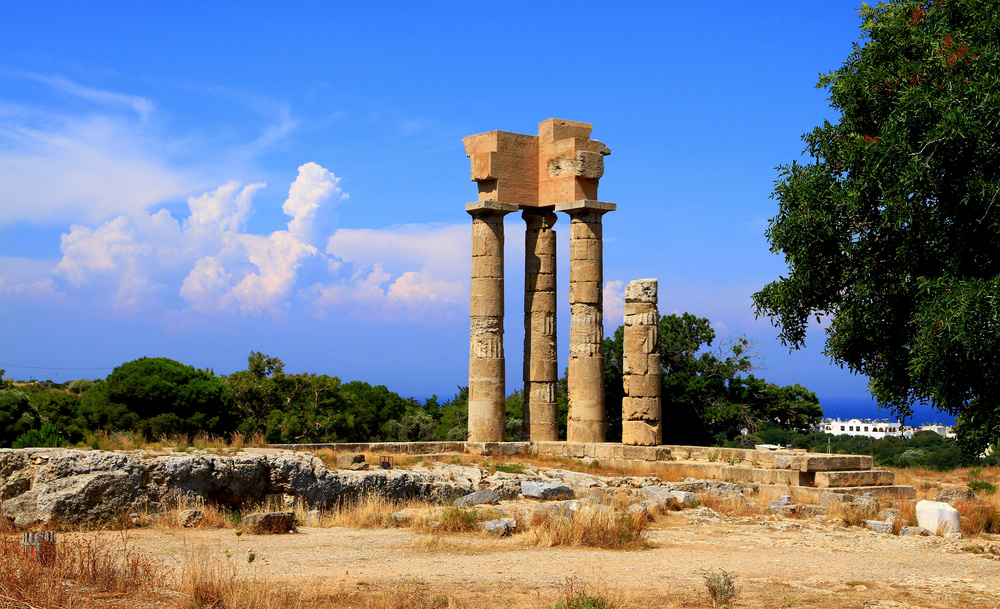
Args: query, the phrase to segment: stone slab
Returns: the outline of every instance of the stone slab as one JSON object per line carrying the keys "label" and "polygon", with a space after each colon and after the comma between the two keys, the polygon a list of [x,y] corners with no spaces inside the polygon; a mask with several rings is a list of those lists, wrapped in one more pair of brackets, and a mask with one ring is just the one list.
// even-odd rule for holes
{"label": "stone slab", "polygon": [[913,500],[916,496],[915,488],[911,486],[894,485],[892,486],[870,486],[825,488],[796,486],[789,487],[794,501],[802,503],[820,504],[823,493],[831,492],[863,496],[867,493],[871,493],[876,498],[883,502],[891,503],[907,499]]}
{"label": "stone slab", "polygon": [[616,203],[584,199],[582,200],[563,202],[555,204],[555,211],[560,212],[567,212],[567,213],[579,211],[604,212],[616,211]]}
{"label": "stone slab", "polygon": [[892,486],[895,481],[894,472],[883,470],[869,470],[865,471],[821,471],[815,473],[815,486],[822,488],[872,486]]}

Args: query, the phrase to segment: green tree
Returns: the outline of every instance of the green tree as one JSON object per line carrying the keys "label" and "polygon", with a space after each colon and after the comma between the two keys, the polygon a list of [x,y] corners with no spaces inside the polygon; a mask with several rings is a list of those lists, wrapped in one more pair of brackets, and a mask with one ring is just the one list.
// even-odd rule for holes
{"label": "green tree", "polygon": [[32,404],[27,394],[17,389],[0,389],[0,447],[9,447],[17,437],[33,428],[38,427],[42,422],[41,418]]}
{"label": "green tree", "polygon": [[460,386],[456,394],[441,406],[441,414],[438,426],[438,437],[443,440],[452,441],[466,441],[468,433],[468,386]]}
{"label": "green tree", "polygon": [[133,429],[148,438],[174,434],[193,435],[202,431],[219,434],[235,430],[238,419],[232,407],[232,396],[225,383],[208,370],[199,370],[171,359],[144,357],[118,366],[104,381],[98,382],[86,392],[81,400],[80,411],[88,429]]}
{"label": "green tree", "polygon": [[993,381],[1000,375],[1000,131],[996,126],[1000,108],[1000,11],[993,0],[969,0],[962,2],[900,0],[860,8],[862,38],[841,68],[821,77],[818,86],[829,90],[831,106],[840,113],[839,123],[825,122],[803,137],[813,161],[782,166],[773,196],[780,206],[766,233],[774,252],[784,254],[790,273],[754,294],[757,313],[771,317],[785,343],[799,349],[804,343],[808,321],[815,315],[829,316],[824,352],[836,363],[868,377],[870,390],[881,405],[903,419],[912,415],[912,406],[922,400],[958,418],[962,443],[977,453],[1000,437],[1000,385]]}
{"label": "green tree", "polygon": [[[721,444],[741,436],[744,428],[750,435],[767,422],[792,430],[805,430],[818,421],[823,412],[815,395],[799,385],[782,387],[749,374],[758,368],[756,346],[744,337],[724,341],[715,352],[709,350],[716,337],[709,320],[685,313],[681,315],[661,316],[659,323],[659,348],[661,363],[661,394],[663,442],[669,444]],[[606,416],[609,441],[620,440],[624,328],[619,326],[613,337],[604,340]]]}

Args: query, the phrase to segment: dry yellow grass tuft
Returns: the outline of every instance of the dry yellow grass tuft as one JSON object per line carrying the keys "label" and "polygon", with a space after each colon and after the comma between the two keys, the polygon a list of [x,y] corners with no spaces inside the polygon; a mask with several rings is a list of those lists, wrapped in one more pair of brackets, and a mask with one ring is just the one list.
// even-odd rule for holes
{"label": "dry yellow grass tuft", "polygon": [[122,533],[118,545],[105,537],[57,539],[54,553],[43,562],[26,556],[20,538],[13,536],[0,537],[0,606],[29,607],[106,607],[108,597],[157,598],[163,596],[163,587],[168,581],[169,573],[160,563],[144,554],[133,551],[128,546],[127,534]]}
{"label": "dry yellow grass tuft", "polygon": [[573,512],[554,510],[539,511],[532,520],[527,535],[530,543],[542,547],[565,546],[579,546],[623,550],[632,550],[647,547],[647,529],[650,522],[649,517],[642,511],[629,514],[619,510],[585,507]]}

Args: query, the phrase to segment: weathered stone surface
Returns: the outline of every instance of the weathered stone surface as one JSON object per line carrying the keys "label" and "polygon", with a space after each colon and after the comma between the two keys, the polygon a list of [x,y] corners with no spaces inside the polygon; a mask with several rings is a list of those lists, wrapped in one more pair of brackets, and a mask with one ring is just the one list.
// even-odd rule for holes
{"label": "weathered stone surface", "polygon": [[640,491],[640,495],[647,500],[667,504],[671,502],[675,502],[682,505],[692,505],[696,499],[694,493],[686,491],[670,490],[661,486],[644,486]]}
{"label": "weathered stone surface", "polygon": [[942,502],[922,500],[917,503],[916,510],[917,525],[935,534],[943,536],[951,534],[961,535],[961,525],[959,512],[949,504]]}
{"label": "weathered stone surface", "polygon": [[800,509],[800,513],[804,516],[824,516],[828,515],[828,509],[821,506],[815,505],[810,505],[801,505]]}
{"label": "weathered stone surface", "polygon": [[866,471],[841,471],[815,472],[815,486],[821,488],[894,485],[895,480],[893,472],[884,470],[870,470]]}
{"label": "weathered stone surface", "polygon": [[487,488],[466,495],[454,501],[453,505],[457,507],[466,507],[483,504],[495,504],[500,502],[503,498],[497,491]]}
{"label": "weathered stone surface", "polygon": [[496,519],[485,522],[483,525],[484,530],[489,533],[501,536],[508,536],[516,527],[516,520],[512,518],[505,518],[503,519]]}
{"label": "weathered stone surface", "polygon": [[98,451],[31,449],[16,450],[0,450],[0,462],[22,465],[10,472],[10,478],[29,481],[5,485],[10,496],[2,504],[2,514],[20,526],[50,523],[75,524],[96,524],[123,513],[205,501],[225,505],[259,504],[268,495],[281,495],[300,500],[310,506],[328,507],[365,494],[373,494],[393,499],[420,498],[439,500],[476,491],[481,478],[480,470],[455,466],[443,466],[427,470],[385,470],[363,471],[328,470],[320,459],[308,454],[242,454],[234,456],[202,455],[166,456],[144,459],[133,455]]}
{"label": "weathered stone surface", "polygon": [[741,485],[733,483],[729,483],[716,480],[696,480],[692,479],[676,483],[669,483],[662,486],[675,491],[685,491],[693,493],[706,493],[724,497],[745,494],[745,489]]}
{"label": "weathered stone surface", "polygon": [[198,525],[204,517],[204,511],[200,509],[188,509],[181,511],[178,515],[178,524],[183,527],[193,527]]}
{"label": "weathered stone surface", "polygon": [[917,526],[908,526],[906,527],[902,527],[900,531],[900,536],[908,537],[917,536],[926,536],[931,535],[931,532],[921,527]]}
{"label": "weathered stone surface", "polygon": [[881,533],[892,533],[892,523],[878,520],[865,520],[865,526],[869,529]]}
{"label": "weathered stone surface", "polygon": [[293,512],[270,512],[266,513],[260,513],[250,514],[244,517],[241,524],[243,530],[251,534],[263,534],[286,533],[294,530],[294,516]]}
{"label": "weathered stone surface", "polygon": [[364,455],[360,453],[345,453],[337,457],[336,465],[337,469],[360,470],[368,469],[369,466],[365,459]]}
{"label": "weathered stone surface", "polygon": [[943,488],[935,494],[933,501],[946,503],[950,505],[954,505],[959,502],[966,501],[975,501],[977,497],[970,487],[961,486]]}
{"label": "weathered stone surface", "polygon": [[548,500],[563,499],[573,498],[574,493],[573,488],[569,486],[556,484],[528,481],[521,481],[521,493],[526,497]]}
{"label": "weathered stone surface", "polygon": [[626,302],[637,302],[657,304],[658,300],[658,280],[654,278],[647,278],[630,281],[625,290],[625,298]]}

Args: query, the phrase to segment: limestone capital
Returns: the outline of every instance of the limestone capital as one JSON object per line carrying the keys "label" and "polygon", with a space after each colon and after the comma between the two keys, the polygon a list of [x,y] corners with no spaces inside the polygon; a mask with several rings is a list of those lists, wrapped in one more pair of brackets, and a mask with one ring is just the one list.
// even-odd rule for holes
{"label": "limestone capital", "polygon": [[485,200],[466,203],[466,212],[475,217],[483,215],[503,215],[519,210],[516,204],[502,202],[494,200]]}
{"label": "limestone capital", "polygon": [[615,203],[585,199],[554,204],[556,212],[564,212],[571,215],[579,213],[590,213],[603,214],[608,212],[615,211],[617,207]]}

